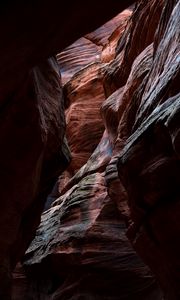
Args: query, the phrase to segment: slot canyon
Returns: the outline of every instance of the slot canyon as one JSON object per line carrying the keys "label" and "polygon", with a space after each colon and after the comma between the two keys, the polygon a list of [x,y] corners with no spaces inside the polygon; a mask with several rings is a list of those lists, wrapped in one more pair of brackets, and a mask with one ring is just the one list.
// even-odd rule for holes
{"label": "slot canyon", "polygon": [[109,1],[81,0],[71,1],[43,0],[30,1],[8,0],[0,5],[0,33],[1,37],[0,58],[0,182],[0,300],[180,300],[180,88],[180,0],[115,0]]}

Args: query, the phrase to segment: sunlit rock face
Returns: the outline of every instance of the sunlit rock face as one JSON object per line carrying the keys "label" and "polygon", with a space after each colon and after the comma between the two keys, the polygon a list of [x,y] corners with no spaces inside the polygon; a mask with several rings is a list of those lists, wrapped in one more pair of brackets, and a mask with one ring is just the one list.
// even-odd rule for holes
{"label": "sunlit rock face", "polygon": [[115,54],[115,50],[118,41],[120,37],[123,33],[132,12],[133,6],[116,15],[117,16],[94,31],[82,37],[66,48],[57,55],[57,59],[59,64],[62,80],[63,85],[69,81],[72,77],[89,64],[97,62],[108,62],[114,58]]}
{"label": "sunlit rock face", "polygon": [[104,130],[104,126],[100,112],[101,106],[105,99],[104,86],[103,88],[104,69],[108,61],[112,61],[115,54],[115,48],[120,37],[123,33],[127,23],[132,13],[132,9],[131,8],[124,11],[95,31],[80,39],[72,45],[67,48],[57,56],[63,83],[65,84],[64,88],[66,105],[67,105],[66,116],[67,129],[66,132],[67,138],[71,152],[72,160],[69,170],[71,176],[75,174],[87,161],[99,142],[102,136]]}
{"label": "sunlit rock face", "polygon": [[42,215],[40,224],[35,237],[27,251],[23,260],[24,266],[18,265],[15,274],[13,299],[94,300],[163,300],[179,300],[179,249],[180,245],[179,238],[180,229],[179,220],[179,194],[180,178],[179,151],[180,147],[179,130],[179,115],[180,101],[179,94],[180,26],[180,0],[141,0],[135,6],[128,9],[102,27],[78,40],[57,55],[59,70],[61,70],[65,103],[65,112],[67,125],[66,132],[72,159],[67,169],[59,178],[50,196],[51,200]]}

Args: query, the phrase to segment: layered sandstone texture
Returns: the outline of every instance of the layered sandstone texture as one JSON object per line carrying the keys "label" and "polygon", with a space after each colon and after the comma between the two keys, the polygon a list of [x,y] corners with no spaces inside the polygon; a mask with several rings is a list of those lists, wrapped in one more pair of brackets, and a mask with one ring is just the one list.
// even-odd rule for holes
{"label": "layered sandstone texture", "polygon": [[[180,0],[139,0],[135,6],[130,7],[98,29],[82,37],[59,53],[57,56],[58,66],[53,58],[34,68],[27,80],[33,79],[34,98],[37,103],[42,140],[46,147],[42,154],[47,160],[44,169],[36,162],[37,169],[30,176],[36,188],[42,190],[35,203],[25,216],[22,223],[22,212],[18,205],[18,198],[14,201],[15,209],[19,212],[20,236],[13,245],[13,256],[20,258],[32,236],[32,232],[37,224],[40,211],[37,206],[43,203],[49,191],[44,211],[34,239],[26,252],[22,265],[18,263],[14,276],[13,299],[78,300],[180,300],[179,282],[180,225],[180,96],[179,90],[180,68]],[[35,165],[32,156],[32,152],[38,157],[36,140],[31,141],[31,135],[23,140],[24,147],[28,147],[31,158],[29,162],[28,173]],[[66,165],[71,150],[71,161],[64,172],[57,165],[57,142],[61,145],[61,159]],[[20,190],[20,195],[25,198],[31,207],[32,190],[23,185]],[[2,274],[9,274],[9,255],[3,260],[4,268]],[[30,113],[32,104],[28,97],[33,97],[31,88],[26,97],[26,108]],[[64,124],[63,105],[65,109],[67,146],[62,124]],[[57,183],[50,194],[51,180],[56,175]],[[31,126],[35,124],[31,117],[29,121],[23,119],[22,122]],[[25,170],[14,165],[14,175]],[[57,97],[61,98],[59,110],[54,102]],[[15,144],[8,146],[8,150],[16,146],[14,133],[11,140]],[[32,137],[35,139],[39,132],[35,126]],[[21,89],[20,96],[14,100],[23,102]],[[61,125],[57,135],[55,123]],[[62,89],[58,72],[62,74]],[[18,126],[21,119],[15,114]],[[27,87],[31,87],[28,82],[23,91],[27,92]],[[39,183],[36,176],[43,176]],[[11,220],[15,215],[12,209]],[[51,73],[52,81],[48,80]],[[23,188],[27,194],[22,194]]]}
{"label": "layered sandstone texture", "polygon": [[[59,176],[67,166],[70,161],[70,154],[65,135],[64,97],[61,82],[58,63],[55,55],[86,33],[91,31],[107,21],[133,1],[122,1],[111,6],[104,4],[103,12],[100,4],[93,0],[87,1],[78,0],[70,5],[67,1],[62,6],[62,2],[58,0],[16,1],[6,1],[0,2],[0,35],[1,39],[0,56],[0,137],[1,142],[0,153],[0,202],[1,206],[0,215],[0,299],[11,299],[11,273],[17,263],[23,256],[34,236],[47,198]],[[18,279],[24,277],[17,275]],[[19,268],[16,274],[20,274]]]}

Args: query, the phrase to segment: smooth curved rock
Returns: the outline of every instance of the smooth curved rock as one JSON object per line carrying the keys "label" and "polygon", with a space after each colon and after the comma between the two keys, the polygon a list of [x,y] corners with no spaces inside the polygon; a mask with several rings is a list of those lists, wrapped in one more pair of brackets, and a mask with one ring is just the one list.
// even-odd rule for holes
{"label": "smooth curved rock", "polygon": [[[35,239],[26,253],[25,260],[25,266],[29,276],[29,280],[34,285],[27,292],[26,296],[48,298],[48,294],[52,299],[80,299],[81,296],[85,299],[127,299],[161,299],[161,295],[151,274],[148,269],[137,256],[131,247],[125,234],[125,226],[123,221],[119,216],[118,211],[115,205],[107,195],[107,189],[103,172],[111,155],[111,147],[106,133],[102,139],[98,147],[86,165],[76,174],[67,191],[60,198],[56,200],[51,208],[43,214],[40,227],[37,232]],[[47,268],[49,272],[43,272]]]}
{"label": "smooth curved rock", "polygon": [[[100,114],[100,108],[105,98],[103,85],[104,67],[104,59],[109,59],[115,50],[118,40],[122,35],[128,20],[132,13],[132,9],[128,9],[118,15],[113,19],[95,31],[71,45],[58,55],[58,60],[64,81],[67,82],[64,87],[66,110],[66,116],[67,128],[66,133],[72,156],[72,161],[64,177],[59,179],[59,188],[60,192],[67,181],[86,163],[98,144],[102,136],[104,129],[102,118]],[[108,50],[111,49],[111,53],[103,53],[102,46],[106,46]],[[75,72],[74,76],[71,75]]]}
{"label": "smooth curved rock", "polygon": [[0,60],[0,110],[1,118],[0,122],[1,154],[0,164],[1,168],[1,181],[0,194],[1,198],[0,229],[0,299],[10,299],[11,270],[24,253],[34,235],[47,196],[50,192],[55,180],[67,165],[70,159],[68,150],[64,136],[65,130],[64,107],[58,67],[54,59],[49,58],[83,35],[91,31],[118,13],[133,1],[114,2],[112,5],[104,4],[104,10],[98,1],[83,1],[79,0],[70,4],[66,0],[63,4],[58,1],[41,0],[28,2],[8,1],[0,3],[0,35],[1,39]]}
{"label": "smooth curved rock", "polygon": [[116,51],[116,57],[110,64],[106,69],[106,75],[104,79],[104,84],[107,97],[112,94],[117,88],[124,86],[128,78],[133,63],[137,56],[148,46],[153,42],[157,27],[161,16],[162,10],[164,4],[164,0],[157,1],[155,0],[140,0],[137,4],[134,12],[122,37],[119,41]]}
{"label": "smooth curved rock", "polygon": [[[70,175],[65,185],[61,183],[60,197],[54,201],[50,209],[43,213],[40,225],[35,238],[26,253],[24,265],[28,275],[29,285],[26,292],[26,297],[61,299],[110,299],[114,300],[119,299],[152,299],[161,300],[162,296],[154,278],[147,267],[142,262],[131,247],[125,234],[126,230],[124,219],[125,211],[119,213],[119,207],[112,195],[107,175],[109,166],[113,164],[111,160],[114,150],[114,144],[118,134],[118,123],[125,110],[126,106],[130,105],[131,98],[145,78],[152,62],[153,48],[151,44],[135,61],[126,86],[118,91],[105,101],[101,112],[105,120],[106,131],[99,134],[100,143],[98,144],[96,129],[100,130],[100,125],[104,125],[100,116],[100,107],[104,99],[104,92],[102,84],[104,64],[98,63],[93,63],[77,73],[65,86],[66,100],[68,108],[66,112],[67,126],[67,135],[72,153],[72,161],[68,169]],[[117,168],[111,174],[111,182],[112,184],[112,175],[120,187]],[[88,152],[83,162],[81,151],[87,148]],[[88,130],[83,132],[82,116]],[[93,143],[98,145],[91,156]],[[88,124],[92,114],[92,129]],[[96,101],[99,96],[99,102],[96,110]],[[117,195],[114,184],[113,192]],[[99,124],[96,122],[99,114]],[[48,269],[49,273],[43,272]],[[75,155],[74,149],[77,149]]]}
{"label": "smooth curved rock", "polygon": [[[67,134],[72,152],[72,163],[59,180],[53,192],[53,204],[43,214],[35,238],[25,255],[24,262],[28,284],[23,292],[25,299],[52,299],[77,300],[81,299],[102,300],[133,299],[162,300],[163,296],[154,278],[149,269],[136,254],[136,251],[154,273],[166,299],[171,300],[179,300],[179,252],[180,248],[179,237],[179,204],[180,168],[179,157],[180,143],[179,116],[180,109],[179,80],[179,66],[180,0],[143,0],[138,2],[123,34],[116,28],[111,40],[104,48],[105,56],[101,55],[101,60],[95,61],[87,53],[97,53],[91,43],[87,42],[87,47],[82,48],[82,66],[80,61],[79,67],[75,64],[72,73],[77,71],[64,86],[67,124]],[[78,49],[78,42],[65,50],[70,59],[70,66],[80,54],[73,53],[73,49]],[[96,41],[99,46],[103,41],[100,34]],[[113,53],[119,34],[119,39],[115,57]],[[84,69],[83,58],[87,55],[87,65]],[[113,50],[108,57],[108,48],[112,46]],[[104,36],[105,27],[102,31]]]}
{"label": "smooth curved rock", "polygon": [[100,62],[109,62],[114,58],[115,54],[115,50],[118,41],[120,37],[123,33],[125,29],[127,22],[130,17],[132,13],[132,8],[129,8],[124,11],[120,13],[114,18],[96,30],[90,33],[79,39],[71,45],[56,55],[60,68],[62,80],[63,85],[67,83],[72,77],[88,65],[88,64]]}
{"label": "smooth curved rock", "polygon": [[[179,177],[180,168],[179,155],[179,122],[180,100],[179,88],[180,52],[179,48],[180,38],[180,1],[167,1],[161,19],[156,38],[153,61],[139,101],[139,107],[136,114],[130,131],[119,158],[118,169],[119,175],[128,195],[128,204],[130,211],[129,217],[128,236],[134,247],[144,260],[151,268],[156,275],[164,291],[166,299],[179,299],[179,255],[180,244],[178,236],[180,231],[179,220],[179,188],[180,184]],[[170,12],[167,8],[171,7]]]}

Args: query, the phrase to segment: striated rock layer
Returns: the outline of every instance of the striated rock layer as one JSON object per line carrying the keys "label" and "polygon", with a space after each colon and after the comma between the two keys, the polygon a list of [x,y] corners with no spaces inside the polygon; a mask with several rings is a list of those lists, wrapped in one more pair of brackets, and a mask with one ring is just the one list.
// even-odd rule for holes
{"label": "striated rock layer", "polygon": [[34,234],[40,218],[45,199],[50,192],[56,178],[65,168],[69,161],[69,152],[64,140],[65,126],[64,107],[62,89],[60,85],[57,62],[52,58],[43,62],[32,70],[27,77],[24,78],[24,82],[20,89],[8,99],[8,104],[1,111],[0,129],[1,139],[1,184],[0,188],[1,200],[0,237],[0,299],[9,299],[10,286],[11,282],[11,271],[21,257],[28,246]]}
{"label": "striated rock layer", "polygon": [[0,188],[1,209],[0,218],[0,299],[11,299],[11,272],[18,261],[24,253],[35,234],[46,199],[58,177],[67,166],[70,160],[70,156],[65,137],[64,97],[62,91],[59,73],[59,68],[55,59],[51,57],[88,32],[93,30],[125,8],[128,3],[132,5],[133,1],[121,1],[121,3],[114,2],[111,6],[104,4],[103,12],[100,4],[96,1],[83,1],[79,0],[70,4],[66,1],[63,5],[58,1],[40,0],[28,2],[6,0],[0,3],[0,34],[1,38],[0,61],[0,135],[1,139],[0,174],[1,183]]}
{"label": "striated rock layer", "polygon": [[[153,27],[149,39],[140,45],[136,53],[132,54],[134,58],[125,75],[127,82],[119,83],[120,88],[105,101],[102,107],[102,120],[98,111],[104,100],[108,84],[110,93],[114,92],[107,80],[108,70],[112,71],[112,63],[115,63],[117,72],[112,73],[118,78],[118,66],[121,67],[118,57],[120,41],[116,50],[116,58],[112,58],[109,62],[100,61],[91,63],[73,76],[64,87],[68,108],[66,112],[67,126],[67,135],[72,153],[72,161],[67,171],[69,182],[60,177],[59,196],[52,205],[52,207],[43,214],[35,239],[26,253],[25,260],[26,270],[30,284],[27,288],[26,297],[50,299],[162,299],[162,295],[153,276],[148,268],[143,263],[132,248],[126,236],[126,227],[129,223],[130,208],[127,204],[127,191],[118,178],[117,165],[119,152],[125,145],[128,133],[124,123],[120,124],[121,117],[126,118],[126,108],[131,106],[131,96],[139,90],[151,68],[153,60],[153,44],[155,31]],[[124,39],[131,34],[133,43],[135,38],[141,31],[141,27],[134,26],[134,16],[138,15],[142,21],[150,8],[152,13],[146,17],[149,24],[152,16],[156,16],[156,22],[159,22],[163,2],[159,2],[159,10],[153,1],[147,3],[143,2],[135,8],[134,14],[123,35],[119,33],[119,39]],[[102,135],[101,141],[87,162],[87,160]],[[92,113],[92,121],[96,120],[97,126],[90,127],[91,118]],[[83,160],[82,151],[87,149],[87,153]],[[103,119],[106,129],[103,135]],[[97,139],[97,130],[102,128]],[[119,136],[122,128],[123,135]],[[48,275],[44,270],[49,269]],[[104,85],[106,89],[104,95]]]}
{"label": "striated rock layer", "polygon": [[[105,95],[103,86],[104,68],[108,63],[103,60],[111,61],[114,56],[116,47],[118,40],[123,33],[126,25],[132,13],[132,9],[130,8],[115,16],[115,18],[105,24],[94,32],[90,33],[84,38],[82,38],[66,49],[57,55],[59,65],[62,76],[62,81],[65,83],[64,88],[66,112],[66,121],[67,127],[66,134],[72,157],[71,163],[67,170],[59,180],[59,192],[63,188],[64,184],[85,164],[98,144],[102,136],[104,130],[104,126],[100,112],[101,105],[105,99]],[[92,47],[97,50],[98,48],[98,52],[91,52]],[[53,197],[58,196],[58,192],[54,193]],[[106,50],[110,48],[110,52]]]}
{"label": "striated rock layer", "polygon": [[[180,117],[179,119],[180,99],[179,87],[180,73],[180,1],[167,1],[166,5],[162,14],[155,40],[153,57],[153,61],[146,81],[141,92],[141,97],[138,102],[137,110],[132,123],[130,135],[129,135],[125,146],[120,154],[118,162],[118,170],[120,178],[128,194],[128,202],[131,212],[130,216],[131,224],[128,230],[128,236],[135,248],[148,264],[156,275],[165,293],[167,299],[180,299],[179,279],[179,253],[180,243],[178,238],[180,230],[179,219],[180,193],[180,168],[179,153],[180,145],[179,132]],[[145,250],[148,246],[149,251]]]}
{"label": "striated rock layer", "polygon": [[179,284],[180,279],[179,270],[179,230],[179,196],[180,176],[179,151],[180,147],[179,128],[180,95],[178,86],[180,65],[180,0],[140,0],[135,6],[131,17],[131,11],[118,15],[116,27],[113,20],[99,29],[85,36],[58,54],[58,62],[63,78],[67,126],[67,137],[72,154],[72,160],[68,168],[60,177],[51,195],[52,204],[48,203],[35,237],[25,255],[23,268],[18,264],[14,278],[14,299],[37,299],[76,300],[80,299],[103,300],[152,300],[176,300],[180,299]]}
{"label": "striated rock layer", "polygon": [[[69,183],[67,191],[62,194],[53,204],[51,208],[44,213],[35,239],[26,253],[25,263],[31,285],[27,290],[27,297],[47,299],[132,299],[162,299],[154,279],[148,268],[142,262],[138,257],[132,248],[125,234],[125,225],[123,220],[119,215],[117,207],[108,196],[104,170],[111,156],[111,145],[105,132],[99,145],[87,163],[73,178]],[[42,271],[48,269],[48,273]]]}

